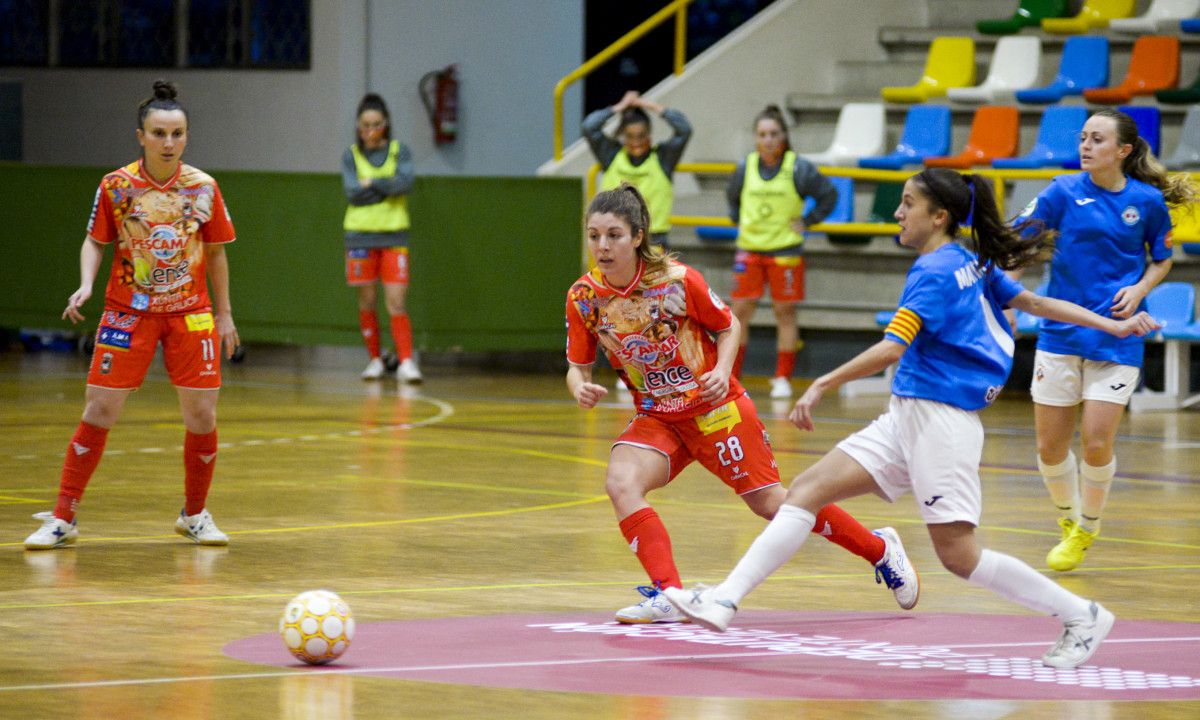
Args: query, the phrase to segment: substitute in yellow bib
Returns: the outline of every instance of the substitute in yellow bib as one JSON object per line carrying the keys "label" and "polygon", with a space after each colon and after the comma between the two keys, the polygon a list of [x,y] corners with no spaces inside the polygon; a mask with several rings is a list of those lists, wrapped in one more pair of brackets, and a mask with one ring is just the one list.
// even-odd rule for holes
{"label": "substitute in yellow bib", "polygon": [[[682,112],[668,108],[642,97],[636,91],[628,91],[618,104],[592,112],[583,120],[582,131],[603,172],[600,190],[612,190],[625,181],[637,188],[647,203],[651,218],[651,242],[667,248],[673,201],[672,175],[692,134],[691,125]],[[648,112],[661,116],[673,129],[671,139],[657,145],[651,145],[651,120]],[[620,116],[616,139],[603,133],[603,125],[614,115]]]}
{"label": "substitute in yellow bib", "polygon": [[[837,188],[811,164],[790,150],[785,120],[779,108],[771,104],[755,118],[756,150],[737,166],[726,190],[732,220],[738,225],[737,250],[734,263],[734,286],[731,306],[741,325],[741,343],[734,371],[739,376],[749,337],[749,323],[766,285],[770,286],[777,327],[777,365],[771,384],[770,398],[785,398],[791,396],[790,377],[794,369],[798,337],[795,305],[805,297],[803,245],[805,228],[823,221],[833,209],[837,200]],[[813,197],[815,202],[811,210],[804,212],[805,197]]]}
{"label": "substitute in yellow bib", "polygon": [[407,146],[391,138],[390,117],[385,103],[379,95],[370,92],[361,100],[357,114],[356,142],[343,154],[342,169],[343,185],[348,204],[344,219],[347,284],[357,288],[360,329],[370,356],[369,364],[361,374],[364,379],[379,379],[385,374],[386,364],[382,356],[377,313],[376,282],[382,283],[398,362],[395,375],[401,382],[416,383],[423,379],[412,355],[412,329],[404,304],[409,278],[408,231],[410,226],[407,199],[414,182],[413,162]]}

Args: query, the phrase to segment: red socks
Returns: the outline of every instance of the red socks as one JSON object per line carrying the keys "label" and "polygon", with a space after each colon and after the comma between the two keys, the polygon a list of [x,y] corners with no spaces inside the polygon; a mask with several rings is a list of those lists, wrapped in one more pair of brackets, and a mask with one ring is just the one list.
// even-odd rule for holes
{"label": "red socks", "polygon": [[822,508],[816,516],[816,521],[812,533],[823,536],[828,540],[863,558],[873,565],[877,563],[883,558],[886,547],[884,540],[863,526],[851,515],[836,505],[831,504]]}
{"label": "red socks", "polygon": [[54,513],[56,517],[69,522],[74,519],[78,504],[91,477],[100,461],[109,430],[81,421],[67,449],[61,476],[59,493]]}
{"label": "red socks", "polygon": [[398,358],[402,361],[412,356],[412,337],[411,324],[407,314],[401,314],[390,317],[391,330]]}
{"label": "red socks", "polygon": [[796,358],[796,351],[786,352],[779,351],[777,354],[777,361],[775,373],[775,377],[781,377],[790,378],[794,370]]}
{"label": "red socks", "polygon": [[747,347],[746,345],[741,345],[738,350],[735,359],[731,373],[731,376],[740,379],[742,374],[742,369]]}
{"label": "red socks", "polygon": [[359,310],[359,321],[361,333],[371,358],[377,358],[381,356],[381,351],[379,335],[378,318],[374,311],[367,311]]}
{"label": "red socks", "polygon": [[619,523],[622,534],[638,558],[650,579],[652,584],[662,589],[670,587],[683,587],[673,558],[669,535],[659,516],[652,508],[646,507],[626,517]]}
{"label": "red socks", "polygon": [[207,496],[214,472],[217,449],[217,432],[215,430],[206,434],[195,434],[190,431],[186,432],[183,453],[185,473],[185,511],[187,515],[195,515],[204,509]]}

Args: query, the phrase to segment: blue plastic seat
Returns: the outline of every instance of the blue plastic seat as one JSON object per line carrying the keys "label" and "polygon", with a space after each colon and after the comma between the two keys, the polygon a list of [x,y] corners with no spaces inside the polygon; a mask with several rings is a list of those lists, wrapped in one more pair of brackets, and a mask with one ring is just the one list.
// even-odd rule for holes
{"label": "blue plastic seat", "polygon": [[859,166],[865,168],[898,170],[909,164],[922,164],[926,157],[943,156],[949,154],[951,139],[951,120],[950,107],[943,105],[915,105],[908,111],[902,136],[895,149],[887,155],[863,158],[858,161]]}
{"label": "blue plastic seat", "polygon": [[1182,32],[1189,33],[1200,33],[1200,18],[1188,18],[1180,21],[1180,28]]}
{"label": "blue plastic seat", "polygon": [[[1024,312],[1016,309],[1015,314],[1016,330],[1018,334],[1035,335],[1040,331],[1041,322],[1042,318]],[[1049,281],[1048,277],[1043,279],[1033,291],[1035,293],[1039,295],[1045,296],[1048,289]]]}
{"label": "blue plastic seat", "polygon": [[1172,333],[1183,330],[1192,323],[1194,318],[1195,300],[1195,288],[1190,282],[1164,282],[1153,289],[1145,299],[1146,311],[1164,327],[1163,331],[1164,337],[1169,328]]}
{"label": "blue plastic seat", "polygon": [[[1161,144],[1161,112],[1156,106],[1138,106],[1126,105],[1116,108],[1120,111],[1130,116],[1134,121],[1137,127],[1139,136],[1146,140],[1152,152],[1157,158],[1160,154]],[[1080,169],[1080,164],[1078,158],[1074,160],[1063,164],[1064,169]]]}
{"label": "blue plastic seat", "polygon": [[1022,157],[1014,158],[994,159],[992,166],[998,169],[1031,169],[1047,167],[1061,167],[1070,162],[1077,162],[1079,137],[1087,118],[1088,112],[1084,106],[1068,106],[1056,105],[1048,108],[1044,112],[1035,145],[1031,151]]}
{"label": "blue plastic seat", "polygon": [[1067,95],[1082,95],[1084,89],[1106,87],[1109,81],[1109,45],[1107,37],[1090,35],[1076,35],[1068,38],[1064,44],[1059,69],[1053,82],[1045,87],[1020,90],[1015,93],[1016,100],[1023,103],[1048,104],[1057,102]]}

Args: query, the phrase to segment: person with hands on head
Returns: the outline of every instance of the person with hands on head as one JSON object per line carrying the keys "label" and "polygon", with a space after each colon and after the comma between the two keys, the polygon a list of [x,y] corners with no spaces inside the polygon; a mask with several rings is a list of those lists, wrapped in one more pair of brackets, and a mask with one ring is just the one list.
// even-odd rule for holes
{"label": "person with hands on head", "polygon": [[[804,232],[827,217],[837,203],[837,190],[811,163],[791,151],[785,119],[779,107],[771,105],[758,114],[754,123],[756,150],[736,166],[726,190],[731,219],[738,226],[737,249],[734,261],[734,288],[732,292],[732,308],[741,325],[740,345],[733,372],[739,378],[749,338],[750,323],[765,286],[769,284],[776,323],[776,367],[770,386],[770,398],[778,399],[792,396],[790,377],[794,370],[799,338],[795,305],[805,298]],[[806,214],[803,209],[806,196],[816,199],[813,208]]]}
{"label": "person with hands on head", "polygon": [[218,529],[205,506],[217,458],[216,408],[221,377],[220,356],[230,357],[240,343],[231,310],[228,262],[224,246],[235,239],[234,229],[218,185],[211,176],[181,161],[189,139],[189,119],[171,82],[155,81],[153,95],[138,106],[136,136],[143,151],[140,159],[103,177],[80,254],[81,285],[69,298],[62,317],[76,324],[87,320],[81,308],[89,301],[106,245],[114,245],[114,255],[89,372],[82,418],[67,448],[55,509],[33,516],[43,523],[24,543],[29,550],[55,549],[74,543],[79,536],[75,516],[82,495],[103,454],[108,433],[118,419],[128,395],[141,385],[160,342],[169,379],[175,385],[184,423],[184,506],[175,522],[175,531],[201,545],[227,545],[228,536]]}
{"label": "person with hands on head", "polygon": [[[667,485],[692,461],[697,461],[733,489],[755,514],[770,519],[785,497],[768,437],[752,402],[731,372],[738,345],[738,322],[697,271],[678,262],[648,241],[649,211],[639,192],[627,183],[596,195],[585,214],[587,243],[597,266],[573,284],[567,295],[567,387],[581,408],[592,409],[607,395],[607,388],[592,381],[592,367],[601,348],[629,381],[637,414],[612,446],[605,485],[624,536],[650,578],[650,585],[637,588],[645,599],[615,613],[621,623],[679,622],[684,619],[660,594],[665,588],[682,586],[664,523],[645,498],[649,492]],[[818,509],[818,533],[874,565],[877,582],[885,583],[903,609],[914,607],[919,595],[919,580],[905,554],[898,534],[889,527],[872,533],[834,504]]]}
{"label": "person with hands on head", "polygon": [[[1159,327],[1145,312],[1122,320],[1101,316],[1075,304],[1030,293],[1004,273],[1040,260],[1051,248],[1052,231],[1022,233],[1003,224],[987,179],[935,167],[908,179],[895,216],[901,227],[900,242],[918,253],[901,295],[899,307],[882,340],[814,382],[797,401],[789,418],[800,430],[814,429],[813,412],[825,393],[851,380],[875,374],[899,361],[887,411],[866,428],[845,439],[791,482],[784,504],[724,581],[719,586],[665,590],[668,600],[685,615],[716,631],[726,630],[744,597],[795,554],[817,522],[815,514],[824,505],[871,493],[892,501],[912,491],[940,560],[949,572],[1032,610],[1055,616],[1065,624],[1059,640],[1042,658],[1047,667],[1077,667],[1089,659],[1111,629],[1115,616],[1097,603],[1080,598],[1013,557],[981,547],[975,533],[982,509],[979,469],[985,433],[977,413],[996,398],[1011,370],[1014,340],[1003,315],[1004,306],[1123,337],[1151,332]],[[972,221],[969,248],[954,241],[968,218]]]}
{"label": "person with hands on head", "polygon": [[[1018,220],[1035,222],[1058,232],[1057,250],[1051,262],[1047,295],[1080,304],[1098,314],[1127,319],[1140,310],[1148,293],[1165,279],[1172,266],[1171,222],[1168,207],[1193,204],[1197,196],[1186,174],[1169,177],[1138,133],[1137,125],[1127,114],[1107,109],[1091,114],[1080,135],[1081,173],[1057,177],[1026,209]],[[1046,564],[1058,572],[1076,568],[1100,532],[1101,518],[1116,471],[1114,448],[1121,417],[1139,381],[1145,342],[1136,336],[1114,338],[1092,328],[1051,320],[1043,322],[1038,334],[1031,393],[1034,402],[1039,471],[1060,517],[1061,541],[1047,553]],[[1078,461],[1071,448],[1077,424],[1081,435],[1082,459]]]}
{"label": "person with hands on head", "polygon": [[[649,207],[653,224],[650,230],[650,242],[668,248],[674,193],[672,183],[673,174],[692,135],[692,126],[680,110],[667,108],[631,90],[626,92],[619,102],[612,106],[593,111],[582,122],[582,133],[603,171],[600,190],[613,190],[626,181],[638,189]],[[651,114],[659,116],[671,126],[672,134],[669,139],[656,145],[652,145]],[[603,127],[613,115],[620,117],[615,139],[604,133]]]}

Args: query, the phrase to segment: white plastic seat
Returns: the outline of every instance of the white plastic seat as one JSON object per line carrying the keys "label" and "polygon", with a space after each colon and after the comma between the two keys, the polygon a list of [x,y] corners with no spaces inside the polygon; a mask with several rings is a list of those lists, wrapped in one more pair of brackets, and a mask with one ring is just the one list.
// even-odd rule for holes
{"label": "white plastic seat", "polygon": [[886,142],[886,127],[885,106],[881,103],[847,103],[840,111],[832,142],[826,150],[818,153],[803,154],[802,157],[818,165],[847,166],[856,164],[858,159],[883,154]]}
{"label": "white plastic seat", "polygon": [[1188,169],[1200,168],[1200,105],[1193,105],[1188,108],[1179,136],[1179,141],[1170,158],[1165,161],[1166,168],[1176,171]]}
{"label": "white plastic seat", "polygon": [[1112,19],[1109,25],[1110,29],[1117,32],[1131,33],[1154,33],[1164,26],[1175,26],[1168,29],[1178,33],[1178,21],[1200,15],[1200,0],[1153,0],[1145,13],[1137,17]]}
{"label": "white plastic seat", "polygon": [[990,103],[996,101],[998,96],[1033,87],[1038,79],[1042,49],[1040,37],[1011,35],[1002,37],[997,41],[987,77],[981,85],[967,88],[950,88],[947,93],[950,101],[966,103]]}

